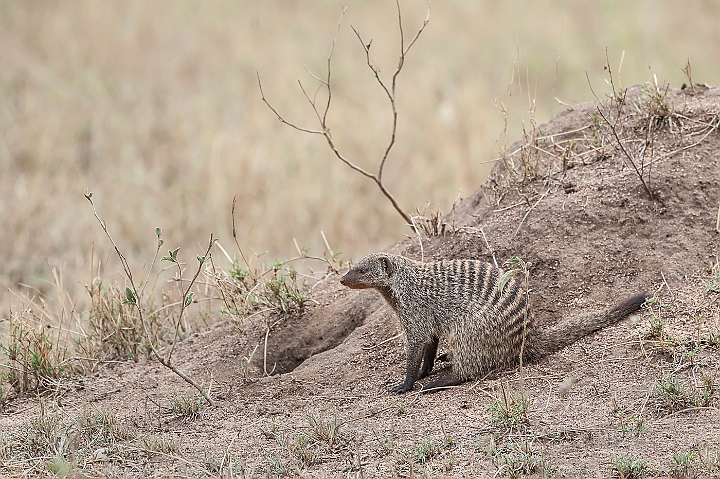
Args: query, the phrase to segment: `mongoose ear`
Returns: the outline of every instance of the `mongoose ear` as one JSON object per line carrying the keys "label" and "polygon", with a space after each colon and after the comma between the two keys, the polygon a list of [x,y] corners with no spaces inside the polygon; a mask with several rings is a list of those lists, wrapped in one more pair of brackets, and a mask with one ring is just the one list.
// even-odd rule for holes
{"label": "mongoose ear", "polygon": [[389,277],[393,272],[393,266],[392,262],[390,258],[386,256],[381,256],[379,259],[382,267],[385,272]]}

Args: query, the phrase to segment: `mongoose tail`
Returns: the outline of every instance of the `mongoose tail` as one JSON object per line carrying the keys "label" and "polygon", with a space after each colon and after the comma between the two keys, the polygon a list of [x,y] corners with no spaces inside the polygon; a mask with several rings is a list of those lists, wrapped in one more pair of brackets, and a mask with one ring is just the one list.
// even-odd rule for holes
{"label": "mongoose tail", "polygon": [[535,330],[534,334],[526,344],[524,357],[526,361],[534,361],[557,351],[592,333],[611,325],[638,311],[649,297],[648,292],[643,292],[624,301],[606,313],[596,312],[577,316],[564,321],[553,327],[543,330]]}

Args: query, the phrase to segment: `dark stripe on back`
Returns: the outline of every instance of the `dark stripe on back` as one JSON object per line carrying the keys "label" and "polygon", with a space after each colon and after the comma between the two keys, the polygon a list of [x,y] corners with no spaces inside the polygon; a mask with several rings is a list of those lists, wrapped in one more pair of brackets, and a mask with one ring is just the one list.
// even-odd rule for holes
{"label": "dark stripe on back", "polygon": [[468,268],[469,288],[471,300],[473,303],[477,300],[478,294],[478,265],[477,261],[468,261]]}
{"label": "dark stripe on back", "polygon": [[480,302],[485,303],[491,299],[488,293],[492,286],[492,268],[493,267],[486,263],[482,265],[482,282],[480,288]]}
{"label": "dark stripe on back", "polygon": [[497,268],[493,268],[492,273],[493,276],[491,296],[488,298],[492,298],[488,303],[488,310],[496,312],[500,312],[499,308],[499,304],[502,298],[497,288],[497,282],[499,275],[499,271]]}
{"label": "dark stripe on back", "polygon": [[503,317],[508,318],[508,309],[512,307],[514,302],[518,299],[518,297],[521,293],[520,288],[515,284],[506,284],[503,292],[502,299],[498,305],[498,313]]}
{"label": "dark stripe on back", "polygon": [[462,293],[463,297],[465,298],[466,308],[471,304],[472,298],[472,291],[469,287],[469,280],[470,282],[468,267],[468,262],[469,261],[465,260],[460,262],[460,275],[459,288]]}
{"label": "dark stripe on back", "polygon": [[[522,324],[525,319],[527,309],[526,309],[524,298],[515,305],[515,306],[508,310],[506,316],[505,326],[503,329],[507,332],[515,331],[518,327],[522,327]],[[530,316],[528,313],[527,317],[529,322]]]}

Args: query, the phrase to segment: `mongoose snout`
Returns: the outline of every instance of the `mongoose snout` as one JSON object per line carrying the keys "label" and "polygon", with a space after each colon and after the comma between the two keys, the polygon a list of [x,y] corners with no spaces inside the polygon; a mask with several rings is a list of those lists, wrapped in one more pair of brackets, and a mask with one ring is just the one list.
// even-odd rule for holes
{"label": "mongoose snout", "polygon": [[373,288],[380,292],[397,314],[406,334],[406,376],[404,382],[392,388],[393,392],[402,393],[411,389],[416,381],[429,375],[435,363],[439,338],[446,338],[453,362],[451,373],[425,386],[423,391],[434,390],[458,384],[496,370],[506,369],[518,364],[521,354],[524,362],[536,360],[562,348],[591,333],[610,325],[639,310],[647,298],[647,293],[641,293],[628,299],[609,311],[588,313],[566,320],[551,328],[535,330],[525,292],[513,278],[500,289],[497,283],[503,272],[491,264],[474,260],[459,260],[421,263],[399,256],[386,253],[373,253],[360,260],[341,280],[341,284],[354,289]]}

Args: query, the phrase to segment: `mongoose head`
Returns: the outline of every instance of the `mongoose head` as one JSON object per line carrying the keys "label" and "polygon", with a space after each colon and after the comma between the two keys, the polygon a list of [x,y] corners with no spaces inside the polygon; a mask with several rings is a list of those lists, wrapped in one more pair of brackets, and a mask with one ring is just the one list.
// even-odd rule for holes
{"label": "mongoose head", "polygon": [[372,253],[359,261],[351,270],[346,273],[340,281],[344,285],[353,289],[359,289],[374,288],[382,290],[390,287],[391,283],[391,278],[395,268],[392,255],[385,253]]}

